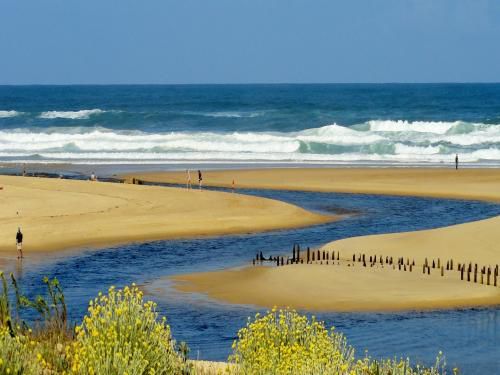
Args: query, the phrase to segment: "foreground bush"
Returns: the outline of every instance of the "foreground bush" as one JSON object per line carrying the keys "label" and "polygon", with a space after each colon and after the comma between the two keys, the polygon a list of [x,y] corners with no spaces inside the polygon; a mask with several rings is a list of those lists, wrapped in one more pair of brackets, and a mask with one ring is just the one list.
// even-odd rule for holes
{"label": "foreground bush", "polygon": [[297,374],[356,375],[431,375],[444,374],[444,363],[439,355],[435,367],[427,368],[417,366],[413,368],[408,360],[387,360],[377,361],[368,357],[355,361],[353,348],[348,345],[345,338],[340,334],[333,331],[328,331],[321,322],[316,321],[314,317],[310,320],[305,316],[300,315],[294,310],[278,310],[274,309],[263,316],[257,314],[254,321],[249,320],[246,326],[238,332],[238,339],[233,344],[233,352],[228,361],[235,365],[233,369],[235,373],[248,374],[265,374],[286,375]]}
{"label": "foreground bush", "polygon": [[263,317],[257,314],[254,321],[249,321],[246,327],[240,330],[238,334],[238,339],[233,345],[233,354],[228,360],[237,366],[238,372],[245,374],[346,374],[354,365],[354,354],[352,348],[347,346],[345,338],[340,334],[327,330],[324,325],[313,318],[309,321],[306,316],[302,316],[292,310],[273,310]]}
{"label": "foreground bush", "polygon": [[82,374],[126,374],[130,375],[141,374],[179,374],[183,372],[184,362],[176,351],[169,327],[165,319],[158,321],[155,302],[143,302],[143,294],[134,284],[131,288],[126,287],[122,290],[116,290],[111,287],[107,296],[101,295],[89,304],[88,314],[81,325],[76,327],[77,336],[73,358],[72,372]]}
{"label": "foreground bush", "polygon": [[33,354],[33,350],[35,349],[36,343],[23,335],[19,335],[12,337],[8,329],[0,326],[0,374],[30,374],[37,375],[42,373],[41,362],[36,360],[36,358]]}

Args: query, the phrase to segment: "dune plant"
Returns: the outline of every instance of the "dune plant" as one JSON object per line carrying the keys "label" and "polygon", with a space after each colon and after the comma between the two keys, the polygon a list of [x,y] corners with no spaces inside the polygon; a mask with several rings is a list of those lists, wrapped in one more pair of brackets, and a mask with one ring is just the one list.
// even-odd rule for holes
{"label": "dune plant", "polygon": [[38,343],[32,340],[27,336],[23,335],[13,336],[8,328],[4,327],[0,327],[0,374],[16,374],[37,375],[43,373],[43,368],[40,362],[36,360],[36,358],[33,353]]}
{"label": "dune plant", "polygon": [[233,344],[233,353],[229,358],[229,362],[233,364],[231,373],[242,374],[267,374],[284,375],[295,374],[356,375],[436,375],[445,373],[445,365],[441,353],[437,358],[435,366],[429,368],[418,366],[412,367],[409,360],[375,360],[367,356],[362,359],[355,360],[354,351],[343,336],[332,329],[328,331],[322,322],[318,322],[314,317],[310,320],[305,316],[299,314],[294,310],[287,309],[281,310],[274,309],[263,316],[257,314],[254,320],[248,320],[246,327],[238,331],[238,338]]}
{"label": "dune plant", "polygon": [[305,316],[299,314],[294,310],[278,310],[274,309],[263,316],[257,314],[253,321],[249,319],[246,326],[238,332],[238,338],[233,344],[233,353],[228,359],[234,366],[235,373],[248,374],[349,374],[355,363],[353,349],[347,345],[345,338],[332,330],[328,331],[322,323],[317,321],[314,317],[310,320]]}
{"label": "dune plant", "polygon": [[126,374],[130,375],[147,374],[181,374],[186,371],[187,364],[176,351],[176,346],[165,318],[159,321],[155,303],[150,301],[144,302],[142,293],[137,286],[133,285],[120,290],[111,287],[106,295],[101,294],[91,302],[82,324],[76,327],[77,336],[73,354],[72,372],[80,374]]}

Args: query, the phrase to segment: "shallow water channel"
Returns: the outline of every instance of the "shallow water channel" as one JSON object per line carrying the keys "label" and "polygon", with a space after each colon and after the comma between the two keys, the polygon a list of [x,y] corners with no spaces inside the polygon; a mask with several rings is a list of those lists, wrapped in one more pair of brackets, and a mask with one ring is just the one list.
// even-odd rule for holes
{"label": "shallow water channel", "polygon": [[[120,286],[134,282],[145,285],[154,292],[152,298],[158,302],[161,313],[167,316],[175,338],[188,343],[191,349],[191,357],[212,360],[226,360],[237,331],[259,309],[251,306],[239,306],[217,303],[201,295],[176,293],[167,281],[159,280],[163,276],[247,265],[258,250],[267,255],[288,253],[294,243],[314,247],[336,239],[362,235],[428,229],[477,220],[500,215],[500,205],[475,201],[371,195],[242,189],[238,192],[286,201],[319,212],[349,214],[344,220],[301,229],[275,231],[266,233],[179,240],[159,241],[119,246],[98,250],[91,250],[46,259],[40,262],[27,262],[15,268],[23,291],[30,296],[43,292],[42,276],[57,277],[63,285],[72,320],[79,321],[85,313],[89,300],[112,285]],[[316,315],[345,334],[361,356],[366,348],[372,357],[389,356],[409,356],[413,359],[430,365],[440,350],[446,355],[448,365],[460,367],[465,374],[500,374],[500,308],[482,308],[440,311],[391,313],[321,313]]]}

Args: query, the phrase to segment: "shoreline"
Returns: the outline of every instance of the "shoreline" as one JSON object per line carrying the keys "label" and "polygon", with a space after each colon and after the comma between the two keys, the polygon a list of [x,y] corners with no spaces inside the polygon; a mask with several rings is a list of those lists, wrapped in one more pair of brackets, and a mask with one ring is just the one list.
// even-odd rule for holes
{"label": "shoreline", "polygon": [[19,226],[25,234],[24,248],[25,252],[49,253],[62,250],[67,251],[84,248],[102,247],[119,244],[178,238],[239,234],[309,226],[338,219],[338,217],[316,214],[287,203],[264,198],[220,192],[189,190],[174,188],[48,178],[0,176],[0,203],[3,209],[0,213],[0,251],[2,255],[16,256],[14,236]]}
{"label": "shoreline", "polygon": [[[500,168],[466,168],[457,170],[450,168],[361,168],[354,167],[350,168],[280,168],[229,170],[209,170],[204,172],[204,185],[208,186],[231,187],[233,178],[237,189],[242,188],[328,192],[363,194],[428,197],[454,199],[464,199],[500,202]],[[186,184],[186,174],[184,170],[175,172],[143,172],[125,173],[119,176],[126,179],[136,178],[150,182],[161,182],[179,184]]]}

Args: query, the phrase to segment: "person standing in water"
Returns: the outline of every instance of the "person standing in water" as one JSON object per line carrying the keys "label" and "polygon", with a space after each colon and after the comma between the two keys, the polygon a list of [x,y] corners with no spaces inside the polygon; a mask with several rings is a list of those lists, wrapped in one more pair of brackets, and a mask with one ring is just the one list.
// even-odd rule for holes
{"label": "person standing in water", "polygon": [[458,170],[458,166],[459,162],[458,154],[456,154],[455,158],[455,162],[456,170]]}
{"label": "person standing in water", "polygon": [[198,174],[199,188],[201,191],[202,187],[202,174],[200,170],[198,170]]}
{"label": "person standing in water", "polygon": [[18,231],[16,235],[16,246],[19,253],[18,258],[23,258],[22,241],[23,243],[23,235],[20,228],[18,228]]}
{"label": "person standing in water", "polygon": [[188,190],[192,188],[192,183],[190,171],[189,169],[186,170],[187,176],[187,188]]}

